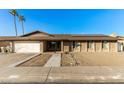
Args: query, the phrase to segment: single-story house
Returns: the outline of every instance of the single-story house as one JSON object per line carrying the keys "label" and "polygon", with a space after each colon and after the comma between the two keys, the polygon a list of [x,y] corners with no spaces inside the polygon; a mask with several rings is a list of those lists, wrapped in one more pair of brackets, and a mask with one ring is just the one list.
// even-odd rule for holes
{"label": "single-story house", "polygon": [[0,37],[0,42],[7,42],[11,43],[8,45],[12,48],[12,52],[21,53],[35,53],[52,52],[58,51],[61,52],[117,52],[118,50],[117,45],[118,39],[119,38],[106,35],[98,34],[82,34],[84,35],[78,34],[51,34],[40,31],[33,31],[35,32],[28,33],[24,35],[20,36]]}

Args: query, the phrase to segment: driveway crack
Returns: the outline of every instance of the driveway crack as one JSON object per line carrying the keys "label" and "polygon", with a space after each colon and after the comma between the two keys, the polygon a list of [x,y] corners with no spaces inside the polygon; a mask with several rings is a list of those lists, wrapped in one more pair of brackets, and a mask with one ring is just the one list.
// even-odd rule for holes
{"label": "driveway crack", "polygon": [[49,75],[51,71],[52,67],[51,66],[46,77],[45,84],[47,82]]}

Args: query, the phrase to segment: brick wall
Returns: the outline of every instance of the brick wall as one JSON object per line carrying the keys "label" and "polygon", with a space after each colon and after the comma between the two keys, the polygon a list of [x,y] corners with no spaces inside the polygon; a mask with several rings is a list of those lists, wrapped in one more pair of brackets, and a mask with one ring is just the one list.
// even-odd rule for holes
{"label": "brick wall", "polygon": [[101,52],[102,48],[102,42],[98,41],[100,42],[95,42],[95,51],[97,52]]}
{"label": "brick wall", "polygon": [[68,41],[64,41],[63,44],[64,48],[64,52],[69,52],[70,44],[70,42]]}
{"label": "brick wall", "polygon": [[86,42],[81,42],[81,52],[87,52],[87,42],[85,41]]}
{"label": "brick wall", "polygon": [[110,42],[110,52],[117,52],[117,43],[115,42]]}
{"label": "brick wall", "polygon": [[81,42],[77,41],[76,44],[80,45],[78,46],[73,48],[73,46],[72,42],[66,41],[64,41],[63,44],[63,51],[66,52],[72,51],[73,52],[117,52],[117,42],[112,41],[114,42],[108,42],[107,44],[107,48],[103,48],[102,45],[102,41],[98,41],[93,43],[94,47],[92,48],[88,48],[87,45],[88,47],[88,42],[86,41],[79,41]]}

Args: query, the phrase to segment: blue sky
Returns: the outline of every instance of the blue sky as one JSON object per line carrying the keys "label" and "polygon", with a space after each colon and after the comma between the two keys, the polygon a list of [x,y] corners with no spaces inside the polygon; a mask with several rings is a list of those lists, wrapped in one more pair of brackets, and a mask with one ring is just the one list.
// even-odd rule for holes
{"label": "blue sky", "polygon": [[[41,9],[37,10],[33,10],[23,9],[21,10],[17,9],[18,13],[25,16],[26,20],[24,24],[26,33],[31,32],[35,30],[40,30],[53,34],[108,34],[108,35],[114,32],[115,33],[118,35],[124,35],[124,10],[107,10],[93,9],[89,10],[85,9],[79,10],[58,10],[53,9],[45,10]],[[7,12],[10,10],[6,9],[1,9],[0,12],[0,36],[15,36],[14,24],[13,23],[13,17]],[[21,23],[17,19],[16,23],[17,21],[18,34],[21,35],[22,33]]]}

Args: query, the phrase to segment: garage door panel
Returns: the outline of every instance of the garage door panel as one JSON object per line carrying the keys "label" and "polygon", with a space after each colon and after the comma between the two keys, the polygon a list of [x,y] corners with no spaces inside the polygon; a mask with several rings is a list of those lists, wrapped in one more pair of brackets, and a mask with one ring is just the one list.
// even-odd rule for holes
{"label": "garage door panel", "polygon": [[15,43],[15,52],[18,53],[39,53],[40,51],[40,43]]}

